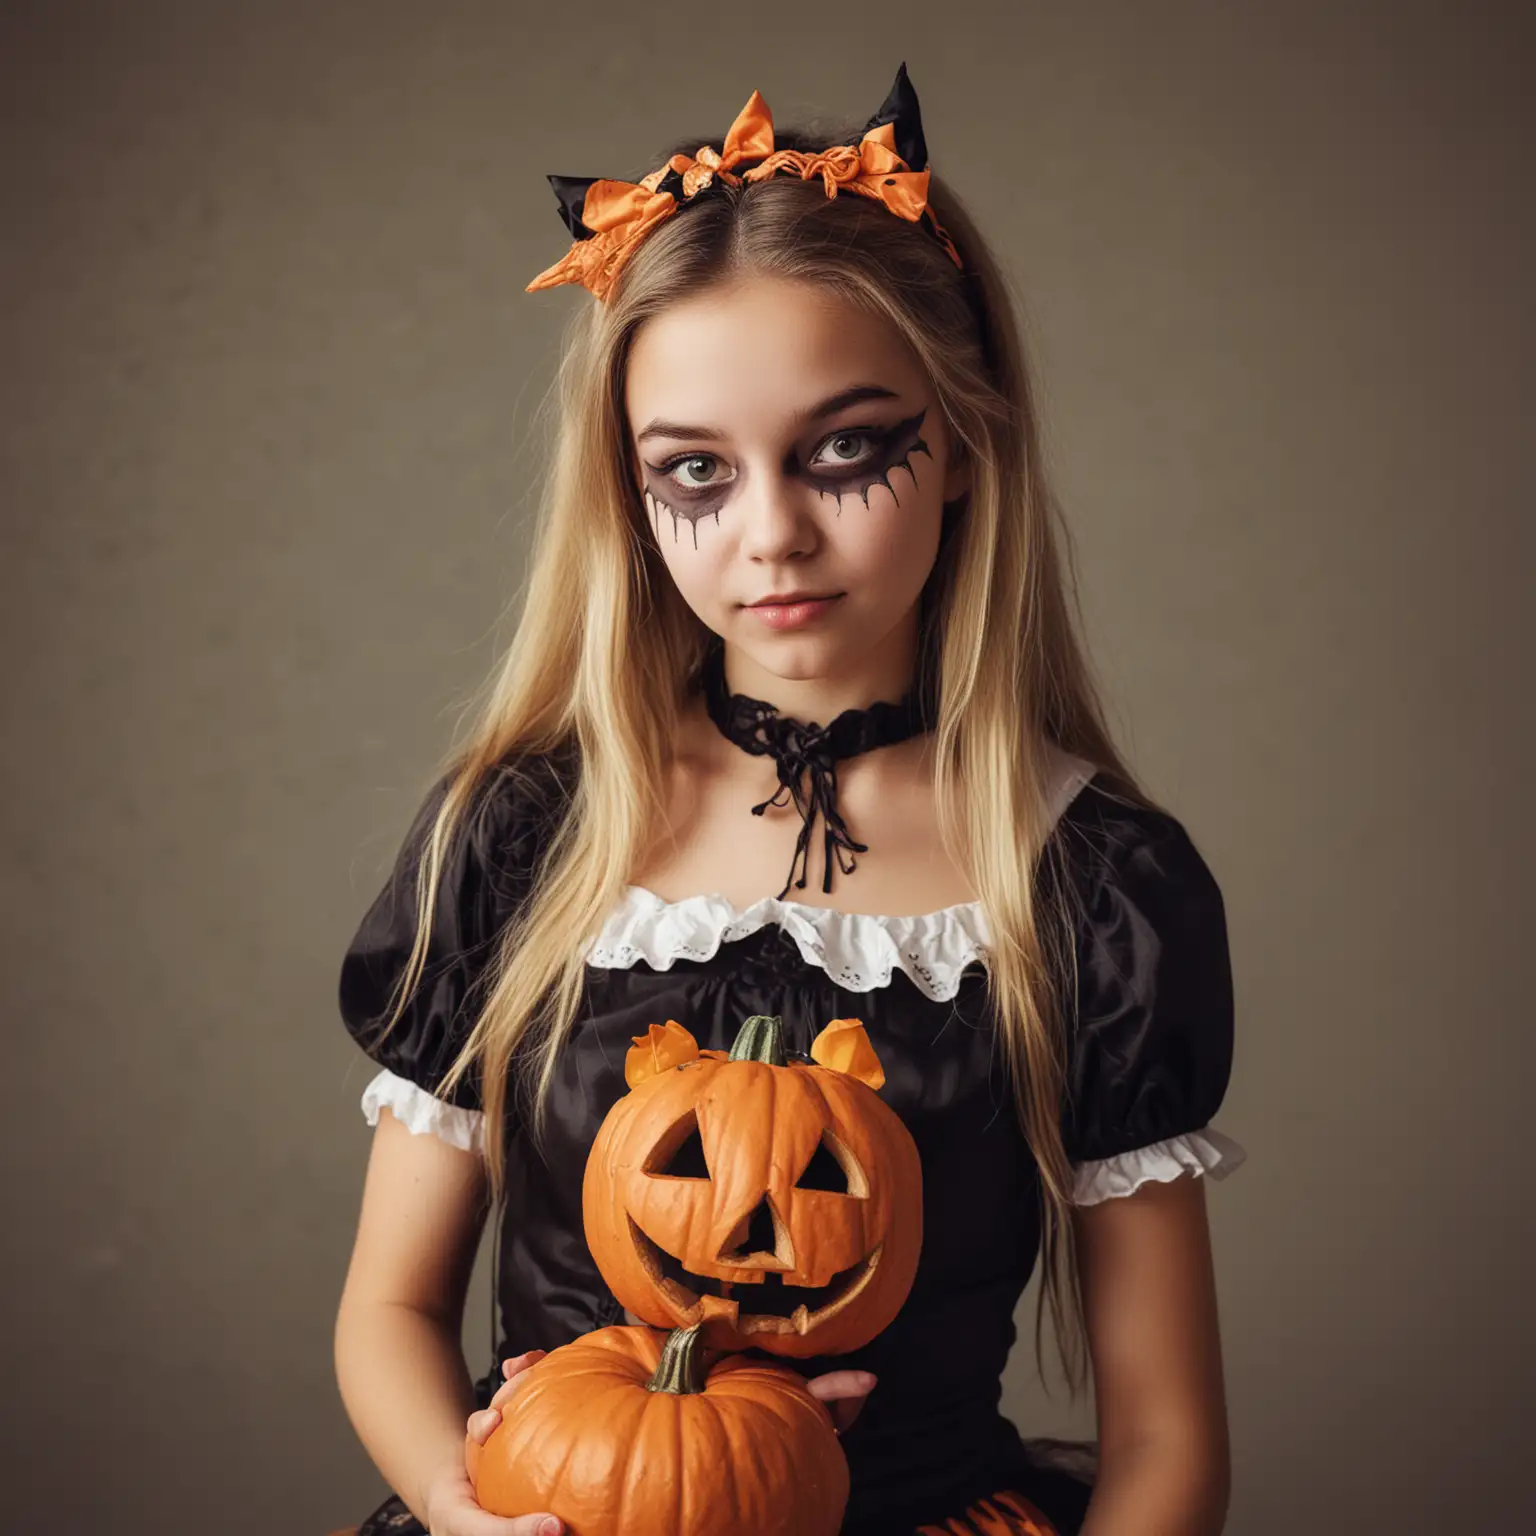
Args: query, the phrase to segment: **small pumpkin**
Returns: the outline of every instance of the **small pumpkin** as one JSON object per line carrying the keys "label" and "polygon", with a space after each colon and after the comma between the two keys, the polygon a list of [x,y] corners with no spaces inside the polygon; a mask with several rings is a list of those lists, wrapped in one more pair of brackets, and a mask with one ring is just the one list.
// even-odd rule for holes
{"label": "small pumpkin", "polygon": [[834,1019],[814,1040],[808,1062],[787,1058],[780,1017],[755,1015],[745,1021],[730,1053],[700,1049],[691,1034],[673,1019],[636,1038],[625,1064],[630,1090],[605,1117],[585,1166],[584,1223],[590,1251],[612,1292],[634,1316],[661,1328],[705,1324],[708,1343],[720,1349],[756,1349],[793,1359],[851,1351],[870,1341],[893,1320],[911,1290],[922,1239],[921,1163],[915,1144],[898,1115],[877,1095],[884,1073],[858,1019]]}
{"label": "small pumpkin", "polygon": [[577,1536],[836,1536],[850,1491],[848,1467],[828,1411],[808,1390],[802,1377],[783,1367],[730,1355],[708,1365],[700,1328],[661,1333],[648,1327],[601,1328],[551,1352],[524,1372],[484,1445],[466,1437],[466,1463],[476,1499],[490,1513],[510,1517],[549,1510]]}

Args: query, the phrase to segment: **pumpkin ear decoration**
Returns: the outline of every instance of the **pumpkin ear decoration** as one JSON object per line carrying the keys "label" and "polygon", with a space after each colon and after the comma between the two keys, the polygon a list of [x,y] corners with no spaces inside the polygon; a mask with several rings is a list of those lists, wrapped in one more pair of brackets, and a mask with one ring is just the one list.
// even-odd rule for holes
{"label": "pumpkin ear decoration", "polygon": [[831,1020],[812,1042],[809,1055],[818,1065],[847,1074],[877,1090],[885,1083],[885,1072],[860,1020],[852,1018]]}
{"label": "pumpkin ear decoration", "polygon": [[664,1025],[650,1024],[646,1035],[632,1038],[634,1043],[625,1057],[625,1079],[630,1090],[662,1073],[699,1058],[700,1049],[693,1035],[676,1021],[669,1019]]}

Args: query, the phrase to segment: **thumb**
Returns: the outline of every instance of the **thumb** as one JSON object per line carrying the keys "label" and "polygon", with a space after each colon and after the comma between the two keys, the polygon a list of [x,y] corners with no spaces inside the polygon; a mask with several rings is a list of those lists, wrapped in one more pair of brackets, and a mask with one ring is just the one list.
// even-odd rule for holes
{"label": "thumb", "polygon": [[563,1536],[566,1528],[558,1518],[548,1513],[539,1513],[513,1518],[497,1517],[483,1511],[464,1518],[463,1523],[452,1526],[453,1536]]}
{"label": "thumb", "polygon": [[808,1382],[808,1388],[812,1395],[825,1402],[865,1398],[876,1384],[877,1378],[870,1372],[864,1370],[842,1369],[817,1376]]}
{"label": "thumb", "polygon": [[826,1404],[836,1432],[840,1435],[852,1426],[862,1409],[865,1400],[878,1379],[868,1371],[845,1369],[824,1374],[811,1380],[808,1384],[810,1393]]}

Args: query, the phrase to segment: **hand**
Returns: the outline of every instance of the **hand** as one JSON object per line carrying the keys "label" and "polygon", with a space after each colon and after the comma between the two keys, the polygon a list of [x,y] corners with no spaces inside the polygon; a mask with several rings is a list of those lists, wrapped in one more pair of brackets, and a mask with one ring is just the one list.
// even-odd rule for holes
{"label": "hand", "polygon": [[[475,1499],[467,1469],[461,1465],[450,1469],[428,1487],[426,1499],[430,1536],[561,1536],[566,1528],[558,1518],[546,1512],[510,1518],[495,1516],[484,1510]],[[487,1408],[470,1414],[466,1422],[467,1436],[483,1446],[501,1419],[500,1406],[512,1394],[516,1377],[546,1353],[536,1349],[502,1363],[504,1381]]]}
{"label": "hand", "polygon": [[852,1425],[877,1380],[873,1373],[863,1370],[841,1369],[810,1379],[807,1384],[811,1394],[826,1404],[832,1417],[835,1431],[840,1435]]}

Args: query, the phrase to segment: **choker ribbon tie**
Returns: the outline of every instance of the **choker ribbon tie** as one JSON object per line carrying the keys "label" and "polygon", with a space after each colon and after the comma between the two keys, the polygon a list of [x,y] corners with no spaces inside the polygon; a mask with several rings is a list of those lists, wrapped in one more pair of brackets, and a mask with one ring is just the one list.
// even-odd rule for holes
{"label": "choker ribbon tie", "polygon": [[[851,854],[867,851],[869,845],[854,841],[836,804],[836,762],[829,745],[830,727],[804,726],[794,720],[784,720],[778,748],[773,751],[781,787],[773,796],[750,809],[761,817],[769,806],[782,806],[786,790],[803,819],[788,880],[776,899],[781,899],[793,884],[803,889],[807,884],[809,843],[814,818],[819,810],[826,826],[824,843],[826,867],[823,890],[831,893],[833,858],[844,875],[852,873],[858,864]],[[807,796],[801,780],[808,774],[811,792]],[[848,863],[843,863],[842,850],[850,852]],[[793,878],[797,865],[801,871],[798,882]]]}
{"label": "choker ribbon tie", "polygon": [[[769,806],[784,806],[786,792],[802,819],[789,878],[776,899],[782,899],[792,886],[807,886],[810,835],[818,811],[826,824],[824,892],[831,893],[834,861],[845,876],[858,866],[852,854],[868,851],[868,845],[853,839],[837,807],[836,761],[922,734],[936,716],[936,694],[910,690],[899,703],[879,701],[866,708],[846,708],[825,726],[782,715],[772,703],[730,691],[725,680],[723,646],[711,644],[701,672],[709,717],[725,737],[750,754],[774,757],[780,786],[772,796],[751,808],[753,815],[763,816]],[[845,864],[843,850],[851,855]]]}

